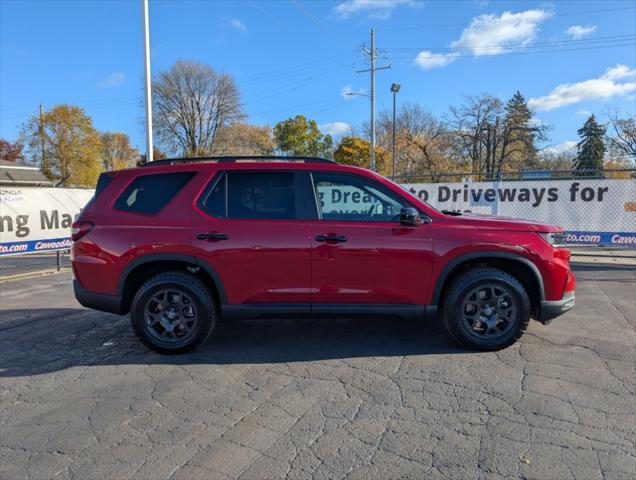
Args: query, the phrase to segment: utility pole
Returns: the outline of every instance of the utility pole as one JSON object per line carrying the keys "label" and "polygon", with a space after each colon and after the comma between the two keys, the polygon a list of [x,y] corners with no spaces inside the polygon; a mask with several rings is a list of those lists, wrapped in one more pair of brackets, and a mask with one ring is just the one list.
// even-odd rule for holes
{"label": "utility pole", "polygon": [[396,95],[400,90],[401,84],[393,83],[391,87],[391,91],[393,94],[393,105],[392,128],[392,180],[395,180],[396,160]]}
{"label": "utility pole", "polygon": [[151,84],[150,51],[148,9],[148,0],[141,0],[142,6],[142,15],[144,42],[144,56],[145,78],[145,90],[146,136],[146,162],[153,162],[152,112]]}
{"label": "utility pole", "polygon": [[375,65],[377,58],[377,51],[375,48],[375,39],[374,30],[371,28],[370,49],[363,46],[361,50],[369,56],[370,69],[356,71],[357,73],[370,72],[370,123],[371,131],[370,164],[371,171],[376,171],[375,148],[376,139],[375,124],[375,71],[387,69],[391,68],[391,64],[380,67],[376,67]]}
{"label": "utility pole", "polygon": [[47,175],[48,171],[48,166],[46,162],[45,155],[45,146],[44,131],[43,108],[42,103],[39,106],[39,132],[41,147],[41,170],[43,174]]}

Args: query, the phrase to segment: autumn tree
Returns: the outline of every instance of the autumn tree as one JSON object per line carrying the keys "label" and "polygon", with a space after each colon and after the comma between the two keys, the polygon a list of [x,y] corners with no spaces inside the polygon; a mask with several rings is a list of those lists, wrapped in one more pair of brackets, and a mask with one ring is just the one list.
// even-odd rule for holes
{"label": "autumn tree", "polygon": [[212,154],[217,155],[273,155],[275,146],[271,127],[265,126],[258,126],[246,124],[235,124],[223,128],[219,133],[214,145]]}
{"label": "autumn tree", "polygon": [[[153,145],[153,161],[168,158],[168,156],[160,149],[157,146]],[[143,164],[147,163],[146,155],[147,154],[144,153],[140,154],[138,159],[136,163],[137,166],[143,165]]]}
{"label": "autumn tree", "polygon": [[118,170],[130,167],[135,165],[139,159],[140,155],[138,150],[132,147],[128,135],[120,132],[107,132],[101,134],[101,144],[102,142],[101,158],[104,169],[109,170]]}
{"label": "autumn tree", "polygon": [[[445,124],[420,105],[416,103],[407,102],[402,105],[398,111],[396,117],[396,174],[420,175],[422,174],[433,175],[459,169],[462,165],[457,162],[452,150],[452,143]],[[378,143],[389,153],[392,149],[392,131],[393,123],[392,112],[385,110],[380,112],[378,124]]]}
{"label": "autumn tree", "polygon": [[193,61],[178,61],[170,69],[159,72],[152,82],[153,102],[153,118],[155,132],[162,145],[172,152],[187,156],[203,156],[212,152],[217,136],[222,128],[242,120],[244,115],[240,102],[239,90],[231,76],[217,72],[208,65]]}
{"label": "autumn tree", "polygon": [[[333,154],[333,159],[340,164],[361,167],[370,169],[370,142],[362,138],[354,136],[344,136],[341,140],[337,148]],[[390,156],[387,151],[380,147],[376,147],[375,153],[376,159],[376,165],[378,173],[387,176],[391,174],[390,169]]]}
{"label": "autumn tree", "polygon": [[3,160],[11,162],[17,162],[23,160],[23,145],[19,141],[13,142],[8,141],[4,138],[0,138],[0,160]]}
{"label": "autumn tree", "polygon": [[606,149],[604,141],[606,130],[604,126],[597,123],[595,116],[591,115],[584,124],[577,132],[581,139],[577,146],[577,154],[573,166],[576,171],[580,171],[591,170],[595,171],[602,170],[605,153]]}
{"label": "autumn tree", "polygon": [[314,120],[310,120],[301,115],[298,115],[278,123],[274,128],[274,137],[276,144],[278,150],[285,155],[298,156],[323,157],[330,158],[333,145],[333,140],[331,136],[322,134]]}
{"label": "autumn tree", "polygon": [[99,134],[93,126],[91,119],[81,107],[64,104],[60,104],[43,113],[41,121],[39,116],[34,116],[24,125],[21,135],[28,147],[30,157],[33,164],[39,164],[44,174],[51,179],[57,181],[64,186],[73,185],[94,186],[101,171],[101,155],[102,147]]}

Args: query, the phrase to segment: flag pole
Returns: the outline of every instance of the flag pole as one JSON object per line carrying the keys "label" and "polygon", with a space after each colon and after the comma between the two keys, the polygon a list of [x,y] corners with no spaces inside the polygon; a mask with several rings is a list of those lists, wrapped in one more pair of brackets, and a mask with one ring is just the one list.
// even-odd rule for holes
{"label": "flag pole", "polygon": [[150,52],[149,29],[148,0],[141,0],[142,6],[142,14],[144,41],[144,56],[145,78],[145,106],[146,128],[146,162],[153,162],[153,148],[152,125],[152,109],[151,86]]}

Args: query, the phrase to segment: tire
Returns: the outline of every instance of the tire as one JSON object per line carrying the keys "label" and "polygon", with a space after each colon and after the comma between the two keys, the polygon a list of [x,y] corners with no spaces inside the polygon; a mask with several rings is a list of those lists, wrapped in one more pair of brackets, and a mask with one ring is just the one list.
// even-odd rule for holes
{"label": "tire", "polygon": [[443,304],[442,317],[446,329],[457,342],[466,347],[479,350],[499,350],[516,342],[524,334],[529,322],[531,309],[528,295],[522,284],[512,275],[497,269],[484,267],[467,270],[454,279],[447,291]]}
{"label": "tire", "polygon": [[134,296],[131,307],[130,316],[133,329],[138,338],[149,348],[163,354],[178,354],[192,351],[207,339],[216,325],[217,317],[215,301],[211,293],[204,283],[196,277],[188,273],[175,271],[159,274],[151,278],[142,285]]}

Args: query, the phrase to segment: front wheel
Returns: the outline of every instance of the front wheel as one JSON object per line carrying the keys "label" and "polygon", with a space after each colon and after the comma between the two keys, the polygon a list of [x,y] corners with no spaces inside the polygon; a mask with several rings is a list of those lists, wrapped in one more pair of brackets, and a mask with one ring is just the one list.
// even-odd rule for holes
{"label": "front wheel", "polygon": [[442,313],[445,327],[455,340],[467,347],[482,350],[497,350],[509,346],[522,336],[529,322],[530,316],[530,302],[526,291],[520,282],[510,274],[494,268],[474,268],[464,272],[454,279],[447,292]]}
{"label": "front wheel", "polygon": [[170,272],[157,275],[146,282],[139,288],[132,302],[130,317],[134,331],[142,342],[155,351],[166,354],[176,354],[191,351],[206,340],[216,324],[216,311],[213,297],[203,282],[193,275],[182,272]]}

